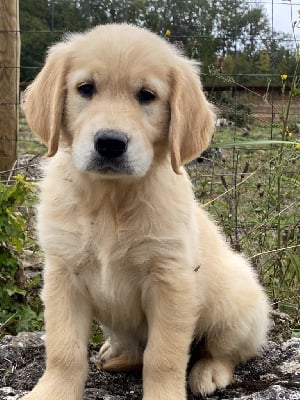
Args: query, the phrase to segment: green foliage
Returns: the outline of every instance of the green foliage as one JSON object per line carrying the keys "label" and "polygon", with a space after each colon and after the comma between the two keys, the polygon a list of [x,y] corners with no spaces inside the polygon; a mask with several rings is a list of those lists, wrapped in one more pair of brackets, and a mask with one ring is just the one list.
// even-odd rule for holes
{"label": "green foliage", "polygon": [[102,331],[101,326],[99,323],[99,322],[94,321],[92,325],[91,330],[90,342],[94,345],[98,345],[102,343],[103,343],[104,339]]}
{"label": "green foliage", "polygon": [[27,220],[25,214],[20,208],[31,205],[35,198],[35,189],[33,185],[25,180],[21,175],[17,175],[13,184],[9,185],[0,184],[0,302],[1,306],[0,313],[0,334],[9,333],[15,333],[24,330],[33,330],[41,327],[42,318],[40,301],[34,290],[39,283],[39,277],[29,282],[25,279],[20,262],[20,256],[29,241],[26,231]]}
{"label": "green foliage", "polygon": [[273,306],[281,311],[288,313],[294,320],[294,336],[299,335],[300,311],[299,289],[300,285],[300,218],[298,205],[300,196],[300,174],[299,170],[300,152],[294,147],[298,137],[282,139],[282,127],[281,123],[272,126],[267,123],[253,123],[249,126],[247,139],[244,135],[244,129],[234,126],[217,128],[213,140],[212,146],[220,146],[222,157],[217,152],[212,162],[200,164],[198,168],[190,167],[189,171],[196,190],[196,195],[220,224],[232,246],[239,251],[243,251],[264,282]]}

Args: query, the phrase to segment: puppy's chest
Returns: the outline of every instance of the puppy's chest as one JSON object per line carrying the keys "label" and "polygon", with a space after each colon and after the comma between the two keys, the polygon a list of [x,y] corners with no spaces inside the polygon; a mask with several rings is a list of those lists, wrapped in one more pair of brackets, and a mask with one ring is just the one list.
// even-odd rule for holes
{"label": "puppy's chest", "polygon": [[141,284],[138,270],[135,274],[135,268],[130,266],[125,260],[120,260],[120,263],[111,262],[107,264],[98,264],[98,271],[95,270],[90,274],[83,276],[88,293],[89,298],[93,306],[95,318],[108,327],[115,331],[138,331],[141,324],[144,318],[142,311],[141,298]]}
{"label": "puppy's chest", "polygon": [[[143,319],[141,301],[141,291],[142,281],[149,261],[145,254],[145,243],[126,229],[119,229],[113,221],[98,218],[94,221],[90,221],[89,225],[84,227],[82,231],[82,244],[81,249],[78,253],[76,266],[74,272],[79,283],[87,290],[89,298],[94,308],[95,316],[101,323],[115,330],[139,329],[138,327]],[[136,326],[130,328],[127,321]],[[135,314],[134,320],[132,316],[133,309]]]}

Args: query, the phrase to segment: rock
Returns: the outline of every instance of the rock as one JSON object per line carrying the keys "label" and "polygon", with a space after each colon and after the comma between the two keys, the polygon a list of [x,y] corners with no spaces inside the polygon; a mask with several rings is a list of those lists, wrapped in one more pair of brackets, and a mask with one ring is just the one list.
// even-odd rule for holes
{"label": "rock", "polygon": [[[206,399],[215,400],[278,400],[300,400],[300,339],[292,338],[280,344],[270,341],[260,356],[237,368],[234,377],[233,383],[223,391],[219,391]],[[44,332],[36,332],[34,333],[22,333],[16,336],[6,336],[0,340],[0,400],[17,400],[34,386],[45,368],[44,339]],[[90,369],[83,400],[137,400],[142,398],[141,372],[112,374],[99,371],[92,360],[96,355],[98,348],[90,347]],[[188,399],[193,400],[193,396],[189,394]]]}
{"label": "rock", "polygon": [[290,316],[277,310],[272,310],[271,313],[271,318],[273,322],[273,325],[269,333],[269,337],[273,340],[277,341],[282,342],[290,338],[292,333],[292,330],[293,322]]}

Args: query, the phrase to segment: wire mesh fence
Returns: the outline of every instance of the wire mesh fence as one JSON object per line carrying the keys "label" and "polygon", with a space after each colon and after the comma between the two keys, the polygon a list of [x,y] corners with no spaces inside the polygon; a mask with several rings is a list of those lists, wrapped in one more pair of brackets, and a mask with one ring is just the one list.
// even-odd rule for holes
{"label": "wire mesh fence", "polygon": [[[207,96],[216,106],[219,112],[211,148],[186,167],[193,181],[197,198],[215,217],[222,225],[229,240],[236,249],[244,251],[255,267],[259,269],[274,302],[281,309],[289,312],[299,321],[300,246],[300,216],[299,209],[300,187],[299,169],[300,153],[297,149],[300,138],[300,104],[298,68],[300,54],[299,47],[300,32],[298,11],[300,3],[288,1],[208,1],[192,0],[187,2],[163,0],[143,1],[99,0],[47,0],[35,2],[23,0],[20,4],[20,31],[15,29],[0,30],[0,38],[10,33],[16,36],[21,33],[21,66],[0,63],[0,81],[5,80],[5,75],[12,67],[20,76],[20,96],[14,87],[12,101],[6,95],[0,94],[2,115],[11,103],[19,103],[15,109],[14,128],[7,128],[5,120],[0,114],[0,161],[7,157],[2,151],[5,143],[12,141],[17,149],[18,158],[14,159],[14,153],[8,156],[13,162],[8,168],[2,168],[1,178],[6,184],[17,172],[23,172],[31,179],[40,180],[39,159],[46,150],[30,132],[23,115],[18,113],[24,90],[40,69],[48,47],[69,31],[83,31],[99,23],[126,22],[137,24],[151,29],[181,49],[188,57],[201,61],[201,76]],[[285,24],[278,27],[279,14]]]}

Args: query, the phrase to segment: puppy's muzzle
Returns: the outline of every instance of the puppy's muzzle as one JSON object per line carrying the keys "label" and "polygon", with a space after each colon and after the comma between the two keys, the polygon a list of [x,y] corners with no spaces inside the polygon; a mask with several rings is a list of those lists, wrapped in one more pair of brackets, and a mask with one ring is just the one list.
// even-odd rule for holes
{"label": "puppy's muzzle", "polygon": [[114,130],[100,130],[95,134],[94,141],[94,148],[97,153],[103,157],[107,159],[113,159],[122,156],[127,150],[128,142],[128,138],[126,134],[120,131]]}
{"label": "puppy's muzzle", "polygon": [[127,134],[123,131],[108,129],[101,129],[94,134],[94,149],[89,154],[88,162],[84,169],[90,171],[98,172],[109,177],[110,176],[131,175],[135,175],[135,166],[131,160],[129,148],[130,140]]}

